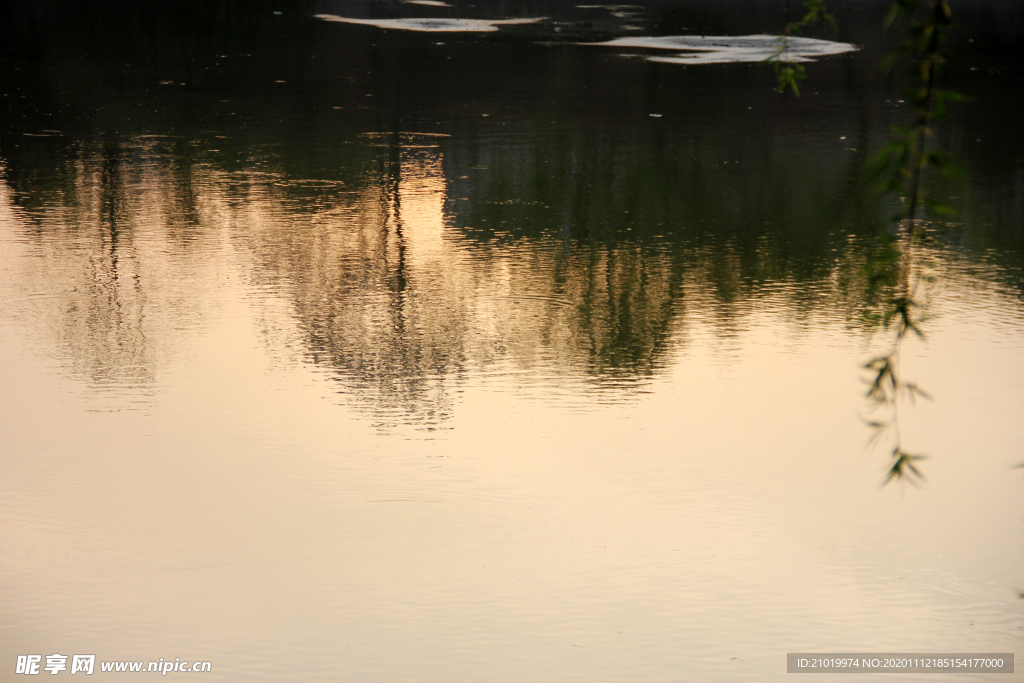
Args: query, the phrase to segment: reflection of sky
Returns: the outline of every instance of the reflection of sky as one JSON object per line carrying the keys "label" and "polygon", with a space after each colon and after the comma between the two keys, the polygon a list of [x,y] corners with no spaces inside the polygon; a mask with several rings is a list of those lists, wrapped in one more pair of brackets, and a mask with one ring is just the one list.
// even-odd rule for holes
{"label": "reflection of sky", "polygon": [[[567,145],[556,158],[495,138],[476,147],[438,135],[352,135],[358,171],[289,174],[271,150],[242,166],[190,160],[186,145],[142,137],[91,145],[47,171],[50,184],[29,194],[0,183],[0,372],[4,468],[0,496],[5,561],[0,576],[11,633],[0,652],[93,651],[110,658],[185,656],[214,661],[214,680],[279,680],[280,661],[302,680],[336,680],[340,666],[359,680],[677,680],[683,670],[702,680],[781,680],[781,654],[791,650],[1011,650],[1020,639],[1021,483],[1008,468],[1020,461],[1024,315],[1018,292],[998,284],[999,270],[937,246],[921,254],[936,276],[928,344],[908,344],[903,369],[939,399],[902,414],[907,447],[929,455],[924,491],[878,490],[886,455],[864,451],[863,392],[856,369],[872,352],[853,325],[864,245],[853,236],[822,242],[830,257],[803,268],[798,249],[767,230],[756,239],[684,239],[655,223],[664,204],[629,192],[628,161],[642,181],[645,155],[617,158],[612,173],[587,175],[587,145]],[[623,218],[601,235],[579,229],[584,220],[614,210]],[[577,160],[564,177],[523,170]],[[723,169],[720,181],[688,190],[699,198],[733,182]],[[701,208],[672,194],[682,220]],[[566,221],[577,232],[546,229]]]}
{"label": "reflection of sky", "polygon": [[[177,656],[214,661],[210,680],[279,680],[280,661],[303,680],[334,680],[342,668],[359,680],[676,680],[683,669],[703,680],[782,681],[781,654],[791,649],[846,650],[1012,650],[1019,641],[1020,481],[1007,468],[1020,460],[1024,314],[1016,297],[946,259],[927,345],[909,345],[905,369],[940,398],[905,414],[906,438],[929,456],[925,490],[878,490],[884,454],[865,452],[857,367],[869,350],[828,310],[799,314],[794,302],[805,285],[781,280],[754,296],[740,288],[729,318],[707,279],[721,254],[702,254],[705,267],[676,272],[625,243],[574,250],[539,238],[479,245],[452,228],[443,151],[412,147],[363,189],[311,188],[279,174],[243,177],[197,167],[187,179],[153,168],[139,175],[120,167],[123,220],[115,268],[102,199],[114,167],[99,154],[74,166],[81,195],[29,215],[0,186],[0,380],[6,388],[0,416],[5,452],[2,492],[5,615],[13,627],[1,653],[78,650],[122,659]],[[639,343],[646,333],[609,310],[624,297],[654,325],[661,309],[673,310],[670,345],[640,394],[588,390],[587,379],[608,370],[593,353],[605,335]],[[132,357],[150,367],[155,387],[99,397],[75,369]],[[89,305],[12,299],[78,290]],[[644,370],[620,361],[623,387]],[[403,419],[418,428],[447,427],[439,434],[392,428]],[[827,284],[816,283],[811,293],[832,302]],[[114,273],[139,284],[119,290]],[[127,410],[143,394],[146,410]]]}

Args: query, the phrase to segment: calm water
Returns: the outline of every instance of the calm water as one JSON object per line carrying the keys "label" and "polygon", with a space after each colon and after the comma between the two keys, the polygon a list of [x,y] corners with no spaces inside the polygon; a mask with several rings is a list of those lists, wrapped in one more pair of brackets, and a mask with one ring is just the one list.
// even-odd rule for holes
{"label": "calm water", "polygon": [[[835,3],[841,33],[815,35],[859,48],[810,62],[802,99],[773,92],[771,70],[760,63],[665,63],[680,53],[596,42],[653,36],[778,33],[782,4],[689,2],[612,7],[486,2],[451,7],[376,2],[108,3],[40,3],[5,11],[0,67],[0,652],[6,681],[18,654],[93,653],[102,660],[210,660],[209,681],[783,681],[786,651],[1023,652],[1024,604],[1024,462],[1024,172],[1022,10],[978,2],[961,7],[952,84],[977,100],[954,111],[937,135],[967,174],[929,188],[958,210],[918,257],[929,275],[927,341],[906,347],[903,368],[937,398],[901,412],[906,448],[929,455],[924,488],[881,487],[887,454],[868,450],[862,363],[886,347],[863,328],[865,255],[896,204],[867,191],[860,180],[867,159],[908,116],[900,77],[879,73],[881,4]],[[426,32],[365,23],[429,18],[474,31]],[[906,675],[901,680],[987,680],[983,675]]]}

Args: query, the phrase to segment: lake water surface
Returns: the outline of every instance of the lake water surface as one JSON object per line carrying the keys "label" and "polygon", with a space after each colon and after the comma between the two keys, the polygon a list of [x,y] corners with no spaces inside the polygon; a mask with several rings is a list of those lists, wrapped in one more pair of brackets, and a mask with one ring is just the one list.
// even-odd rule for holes
{"label": "lake water surface", "polygon": [[[904,446],[927,455],[924,486],[882,485],[889,456],[869,448],[863,363],[885,350],[889,336],[866,333],[865,260],[898,205],[863,186],[866,161],[909,116],[901,73],[880,73],[882,3],[835,3],[840,32],[813,35],[857,50],[814,45],[801,98],[775,93],[771,68],[738,54],[764,45],[732,42],[717,52],[666,52],[643,37],[777,35],[784,19],[781,3],[669,3],[599,7],[549,3],[228,2],[41,3],[8,12],[0,61],[0,664],[9,673],[18,654],[95,653],[98,660],[210,660],[206,681],[783,681],[786,652],[1014,652],[1024,640],[1024,478],[1024,290],[1023,12],[980,1],[963,6],[951,84],[976,100],[956,108],[935,135],[966,175],[929,184],[929,191],[956,209],[914,258],[927,283],[927,340],[907,342],[901,368],[936,399],[900,408]],[[1024,680],[1018,674],[901,675],[901,681]],[[465,30],[424,32],[415,20],[442,19]]]}

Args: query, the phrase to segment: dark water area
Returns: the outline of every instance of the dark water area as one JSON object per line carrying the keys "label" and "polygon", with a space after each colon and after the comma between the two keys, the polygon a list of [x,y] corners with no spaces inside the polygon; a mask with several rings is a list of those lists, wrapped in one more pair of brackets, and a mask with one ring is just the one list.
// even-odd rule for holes
{"label": "dark water area", "polygon": [[[918,255],[929,298],[928,342],[906,350],[906,364],[940,400],[905,416],[907,439],[930,456],[924,493],[878,492],[885,454],[864,452],[862,363],[879,350],[863,319],[873,300],[865,268],[880,231],[893,233],[899,198],[878,194],[863,181],[871,157],[911,120],[905,67],[879,68],[900,33],[881,29],[888,2],[828,1],[839,27],[806,34],[858,48],[809,61],[800,96],[777,92],[771,66],[723,52],[722,63],[667,63],[671,50],[602,44],[623,37],[779,35],[787,18],[786,2],[652,2],[609,6],[560,2],[222,1],[38,1],[0,8],[0,379],[9,390],[3,404],[3,546],[10,561],[0,574],[4,627],[16,634],[1,655],[94,648],[110,659],[189,655],[214,661],[214,680],[676,680],[686,670],[705,680],[775,680],[786,651],[1010,651],[1020,643],[1021,483],[1007,471],[1020,460],[1024,373],[1024,3],[955,0],[946,86],[971,96],[935,127],[935,139],[963,174],[926,180],[927,191],[955,213],[924,216],[930,238]],[[475,31],[421,31],[320,19],[317,14],[366,22],[441,18]]]}
{"label": "dark water area", "polygon": [[[800,254],[798,269],[813,269],[811,255],[827,259],[833,246],[827,236],[872,235],[891,212],[860,185],[865,162],[911,114],[901,105],[902,71],[887,75],[876,64],[893,43],[878,28],[886,3],[837,3],[833,8],[841,28],[837,38],[864,49],[813,64],[802,100],[773,92],[767,67],[753,63],[680,68],[623,58],[619,50],[572,44],[630,33],[607,10],[579,9],[563,3],[483,3],[446,8],[390,3],[156,3],[29,3],[6,22],[4,147],[10,181],[19,196],[34,194],[39,159],[52,155],[54,166],[80,145],[101,144],[112,155],[132,136],[156,133],[177,136],[176,164],[208,163],[229,170],[245,167],[249,156],[271,154],[276,167],[289,174],[324,176],[359,184],[367,163],[385,163],[383,151],[351,146],[361,132],[445,132],[446,171],[462,194],[473,194],[472,212],[454,218],[473,238],[486,239],[503,217],[481,214],[481,204],[515,197],[528,206],[551,205],[550,212],[503,211],[518,235],[554,233],[575,239],[620,239],[628,226],[633,242],[666,232],[671,240],[731,239],[749,248],[768,226]],[[950,86],[975,98],[976,105],[957,107],[939,135],[969,179],[941,190],[971,231],[950,237],[982,252],[995,251],[1019,267],[1022,133],[1020,127],[1022,12],[1010,3],[958,4]],[[779,3],[737,3],[725,11],[713,3],[663,3],[632,11],[644,21],[633,28],[656,35],[702,32],[730,35],[779,31],[784,13]],[[328,23],[309,18],[318,11],[360,16],[551,17],[538,25],[513,26],[493,34],[428,34]],[[483,177],[465,176],[474,159],[500,153],[502,164]],[[28,142],[21,138],[42,130],[61,130],[60,136]]]}

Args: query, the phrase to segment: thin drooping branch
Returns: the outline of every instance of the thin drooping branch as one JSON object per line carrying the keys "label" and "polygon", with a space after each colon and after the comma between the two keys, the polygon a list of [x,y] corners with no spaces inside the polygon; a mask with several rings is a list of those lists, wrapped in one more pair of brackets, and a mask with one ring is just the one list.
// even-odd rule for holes
{"label": "thin drooping branch", "polygon": [[936,89],[939,67],[945,63],[944,52],[945,34],[950,25],[951,14],[947,0],[929,0],[925,12],[919,13],[920,0],[895,0],[886,24],[900,18],[908,25],[908,37],[898,53],[910,56],[913,65],[911,75],[914,84],[908,97],[915,110],[914,125],[908,129],[893,129],[898,135],[876,158],[870,173],[873,178],[882,178],[881,190],[899,195],[905,208],[897,218],[900,227],[894,240],[885,230],[880,236],[882,247],[868,265],[869,287],[873,288],[891,275],[891,295],[882,305],[882,314],[877,317],[882,327],[893,335],[889,352],[867,363],[864,367],[874,373],[866,395],[874,405],[887,411],[887,418],[868,422],[875,429],[874,444],[887,434],[892,446],[890,467],[885,482],[895,480],[912,481],[924,479],[915,462],[925,458],[905,451],[899,422],[901,401],[930,397],[914,383],[904,381],[899,373],[902,344],[911,334],[924,338],[917,312],[923,308],[922,278],[917,275],[916,245],[924,236],[925,227],[919,217],[919,210],[924,200],[922,177],[926,168],[931,165],[942,171],[950,170],[941,154],[928,152],[928,139],[932,136],[931,126],[945,114],[944,99],[957,99],[957,95]]}

